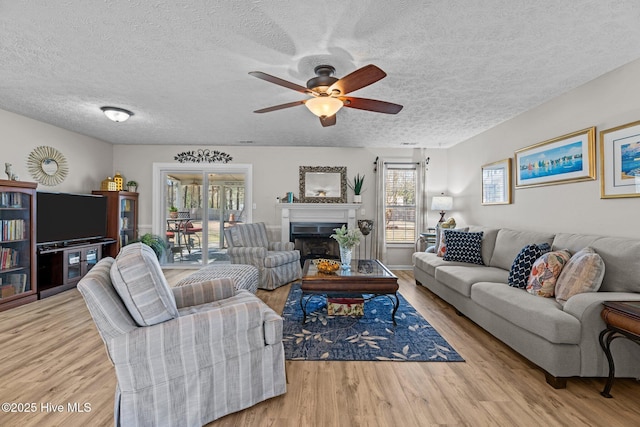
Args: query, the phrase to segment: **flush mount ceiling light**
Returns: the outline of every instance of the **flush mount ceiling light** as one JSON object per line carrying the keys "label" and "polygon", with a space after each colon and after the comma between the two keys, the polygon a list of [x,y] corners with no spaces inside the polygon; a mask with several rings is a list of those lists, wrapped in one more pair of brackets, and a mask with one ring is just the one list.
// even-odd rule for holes
{"label": "flush mount ceiling light", "polygon": [[111,120],[115,122],[123,122],[130,118],[129,117],[134,115],[133,113],[125,109],[114,107],[104,106],[106,107],[101,107],[101,109],[107,117]]}

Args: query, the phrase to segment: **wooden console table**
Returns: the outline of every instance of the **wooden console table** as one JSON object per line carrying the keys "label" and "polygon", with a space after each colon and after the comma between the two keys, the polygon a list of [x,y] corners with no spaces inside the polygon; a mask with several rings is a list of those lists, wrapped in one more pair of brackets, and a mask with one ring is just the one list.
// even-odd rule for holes
{"label": "wooden console table", "polygon": [[609,301],[602,303],[605,307],[601,313],[601,315],[606,324],[606,328],[600,333],[599,338],[600,344],[606,355],[609,366],[609,375],[604,389],[601,393],[604,397],[611,398],[610,392],[615,375],[615,370],[614,361],[610,349],[611,342],[616,338],[623,337],[640,344],[640,301],[632,301],[622,302]]}

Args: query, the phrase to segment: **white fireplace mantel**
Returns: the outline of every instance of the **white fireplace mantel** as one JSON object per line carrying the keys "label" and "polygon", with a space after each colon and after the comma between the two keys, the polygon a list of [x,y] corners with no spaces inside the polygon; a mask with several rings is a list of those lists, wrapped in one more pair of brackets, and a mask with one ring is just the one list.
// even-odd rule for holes
{"label": "white fireplace mantel", "polygon": [[362,204],[336,203],[278,203],[277,207],[281,209],[281,238],[283,242],[289,241],[290,223],[293,222],[327,223],[331,222],[342,223],[346,223],[348,228],[354,228],[357,226],[356,215],[357,209],[361,208]]}

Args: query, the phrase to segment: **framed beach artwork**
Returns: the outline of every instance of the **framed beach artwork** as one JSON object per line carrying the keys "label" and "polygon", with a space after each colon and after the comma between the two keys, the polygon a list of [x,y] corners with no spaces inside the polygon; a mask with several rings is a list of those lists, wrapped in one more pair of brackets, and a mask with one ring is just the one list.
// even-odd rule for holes
{"label": "framed beach artwork", "polygon": [[482,205],[511,204],[511,185],[512,179],[511,162],[511,158],[507,158],[499,161],[488,164],[482,166]]}
{"label": "framed beach artwork", "polygon": [[522,188],[582,181],[596,179],[595,148],[595,126],[575,132],[529,146],[515,151],[516,177],[515,188]]}
{"label": "framed beach artwork", "polygon": [[630,123],[600,132],[601,191],[601,198],[640,197],[640,121]]}

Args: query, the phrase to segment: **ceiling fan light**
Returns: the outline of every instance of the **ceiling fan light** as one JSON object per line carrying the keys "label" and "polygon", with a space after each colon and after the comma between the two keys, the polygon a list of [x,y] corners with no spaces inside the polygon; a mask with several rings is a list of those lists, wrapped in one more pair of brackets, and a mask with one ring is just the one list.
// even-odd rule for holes
{"label": "ceiling fan light", "polygon": [[130,118],[129,117],[133,115],[133,113],[127,110],[120,108],[114,107],[110,107],[104,106],[106,107],[101,107],[101,109],[107,117],[111,120],[115,122],[123,122]]}
{"label": "ceiling fan light", "polygon": [[305,102],[305,106],[314,114],[319,117],[329,117],[335,115],[344,105],[342,101],[336,98],[327,96],[322,96],[318,97],[312,98]]}

